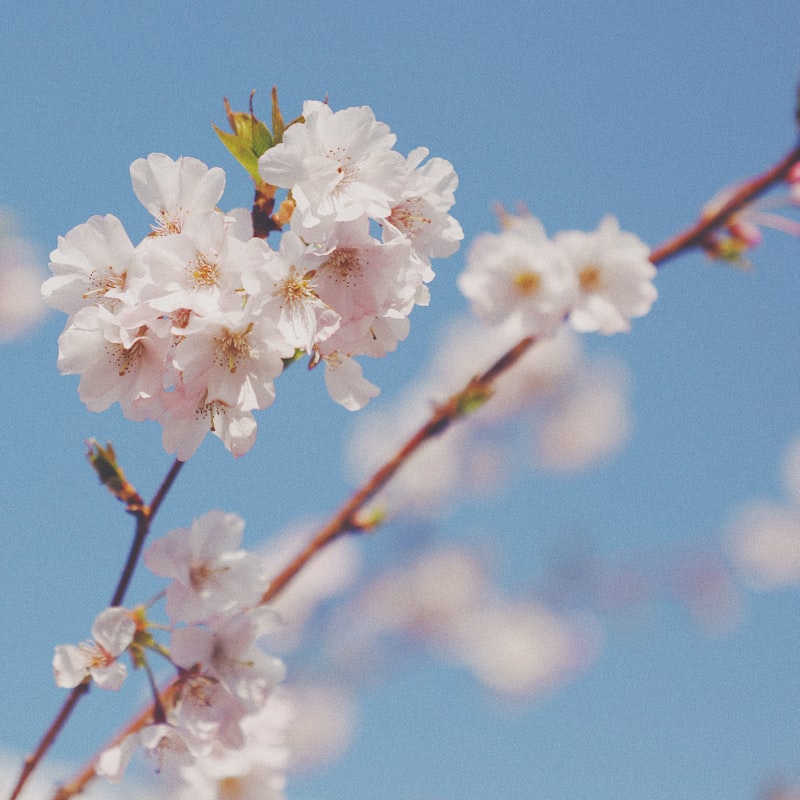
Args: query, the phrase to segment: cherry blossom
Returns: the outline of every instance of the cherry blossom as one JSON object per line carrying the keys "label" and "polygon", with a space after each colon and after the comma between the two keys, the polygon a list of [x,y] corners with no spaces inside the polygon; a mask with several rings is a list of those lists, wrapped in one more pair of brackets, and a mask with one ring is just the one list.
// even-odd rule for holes
{"label": "cherry blossom", "polygon": [[466,270],[459,276],[458,284],[477,316],[490,324],[505,324],[517,335],[532,335],[544,337],[554,334],[575,302],[578,289],[574,270],[565,251],[550,240],[540,222],[529,214],[519,217],[506,217],[504,230],[498,234],[482,234],[475,239],[469,251]]}
{"label": "cherry blossom", "polygon": [[647,315],[657,296],[657,291],[652,282],[657,270],[649,260],[649,247],[632,233],[621,231],[616,218],[608,216],[603,219],[595,232],[566,231],[556,234],[553,241],[568,255],[577,276],[579,295],[569,315],[569,325],[581,332],[599,331],[604,334],[629,331],[631,318]]}
{"label": "cherry blossom", "polygon": [[222,195],[225,185],[225,172],[219,167],[208,168],[203,162],[191,157],[181,157],[175,161],[165,154],[153,153],[146,159],[137,159],[131,164],[130,173],[134,192],[142,204],[157,219],[152,229],[156,235],[168,235],[182,232],[190,220],[196,229],[201,228],[207,221],[208,214],[214,210]]}
{"label": "cherry blossom", "polygon": [[136,629],[136,623],[128,611],[120,607],[111,607],[100,613],[95,620],[92,629],[93,641],[83,643],[77,646],[71,645],[60,645],[55,648],[53,667],[57,686],[73,689],[89,677],[101,688],[118,691],[127,674],[127,668],[116,659],[132,644]]}
{"label": "cherry blossom", "polygon": [[233,613],[257,602],[263,591],[262,564],[256,556],[239,548],[244,528],[244,521],[237,515],[215,510],[195,519],[189,529],[178,528],[152,543],[144,553],[145,563],[155,574],[173,579],[166,592],[167,612],[173,622],[193,623],[202,622],[219,613]]}
{"label": "cherry blossom", "polygon": [[376,121],[370,107],[353,107],[334,112],[324,103],[308,100],[303,105],[303,123],[290,126],[284,134],[282,143],[268,150],[259,160],[259,170],[263,179],[274,186],[290,189],[297,207],[292,219],[293,229],[298,229],[308,241],[320,241],[336,222],[354,220],[361,217],[386,218],[391,214],[393,201],[401,190],[404,176],[404,159],[393,148],[396,138],[385,124]]}
{"label": "cherry blossom", "polygon": [[50,254],[50,268],[54,274],[42,285],[42,293],[47,304],[68,314],[74,314],[81,308],[88,305],[107,305],[112,311],[124,295],[128,270],[135,255],[135,249],[120,221],[112,215],[91,217],[87,222],[75,227],[64,237],[58,237],[58,248]]}
{"label": "cherry blossom", "polygon": [[208,628],[192,627],[180,628],[173,632],[171,651],[173,662],[186,669],[200,664],[204,674],[216,680],[235,697],[244,703],[247,709],[252,712],[261,708],[269,694],[284,677],[285,669],[281,661],[266,654],[256,646],[255,642],[261,636],[280,628],[280,619],[273,610],[264,606],[230,615],[212,617],[208,622]]}

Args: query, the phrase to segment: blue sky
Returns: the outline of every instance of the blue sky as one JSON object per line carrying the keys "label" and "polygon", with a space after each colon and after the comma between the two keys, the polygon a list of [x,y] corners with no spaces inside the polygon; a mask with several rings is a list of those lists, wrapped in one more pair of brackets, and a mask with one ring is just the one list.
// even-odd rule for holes
{"label": "blue sky", "polygon": [[[223,97],[244,109],[251,88],[265,117],[271,85],[277,85],[286,117],[298,114],[304,99],[328,97],[333,108],[366,104],[397,133],[401,152],[423,145],[453,163],[461,178],[455,212],[469,239],[496,226],[492,205],[525,203],[551,233],[564,228],[592,229],[606,212],[654,246],[688,223],[720,187],[766,168],[793,145],[800,19],[794,2],[729,2],[618,3],[441,2],[437,3],[291,2],[85,4],[80,8],[34,0],[5,8],[6,39],[0,52],[1,146],[4,158],[0,197],[45,259],[58,237],[94,214],[117,214],[135,239],[147,231],[148,219],[129,187],[129,163],[154,151],[194,156],[228,171],[225,207],[248,204],[251,189],[210,128],[224,122]],[[326,770],[289,784],[290,798],[452,799],[477,797],[625,800],[643,797],[747,800],[776,775],[800,780],[798,591],[747,594],[746,614],[733,632],[709,638],[664,596],[629,615],[609,615],[598,660],[589,671],[538,702],[511,709],[486,698],[463,673],[426,659],[364,696],[358,738],[346,757]],[[760,497],[782,500],[779,466],[786,444],[798,431],[800,250],[796,239],[769,232],[747,272],[723,268],[696,253],[666,266],[657,279],[660,300],[629,336],[585,340],[590,355],[622,358],[631,373],[635,430],[629,446],[598,470],[574,476],[522,473],[494,506],[465,502],[436,524],[436,538],[497,547],[498,574],[510,589],[538,585],[571,535],[602,561],[643,564],[656,583],[676,554],[719,549],[720,534],[739,504]],[[128,422],[116,412],[92,415],[78,401],[75,380],[56,373],[56,340],[64,320],[54,313],[37,332],[0,350],[3,462],[0,486],[4,664],[0,748],[25,752],[36,742],[62,700],[50,674],[53,644],[81,640],[110,594],[132,526],[84,465],[84,439],[112,440],[132,481],[150,497],[169,466],[157,428]],[[258,445],[237,463],[211,439],[186,466],[158,521],[162,533],[213,507],[241,513],[253,545],[299,516],[330,514],[352,487],[341,457],[354,417],[327,400],[319,374],[288,374],[273,408],[261,415]],[[452,317],[467,310],[454,281],[464,262],[464,250],[437,267],[431,306],[414,312],[411,337],[385,362],[364,365],[386,404],[417,373]],[[58,758],[79,761],[104,739],[106,719],[138,701],[135,689],[125,698],[90,696],[55,749]],[[372,568],[391,562],[406,531],[399,524],[357,544]],[[144,597],[153,587],[142,577],[132,596]]]}

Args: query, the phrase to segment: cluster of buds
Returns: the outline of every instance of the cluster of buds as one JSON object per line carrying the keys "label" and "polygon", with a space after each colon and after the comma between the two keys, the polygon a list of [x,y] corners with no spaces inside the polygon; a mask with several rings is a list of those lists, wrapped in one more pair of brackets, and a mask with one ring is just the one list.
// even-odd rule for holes
{"label": "cluster of buds", "polygon": [[430,258],[452,255],[464,234],[449,213],[458,179],[451,165],[420,147],[405,158],[392,148],[397,137],[364,106],[334,112],[324,103],[307,101],[302,115],[285,129],[278,112],[275,136],[253,117],[264,133],[254,177],[262,194],[286,188],[288,195],[281,207],[281,221],[292,220],[276,251],[254,230],[252,213],[242,208],[226,213],[217,208],[225,186],[225,172],[192,158],[154,154],[131,164],[132,189],[154,218],[151,232],[135,247],[116,216],[96,216],[67,233],[51,256],[52,277],[42,286],[46,302],[70,316],[59,341],[59,367],[63,374],[80,374],[79,395],[90,411],[102,411],[117,401],[128,419],[157,419],[163,427],[163,447],[185,462],[211,430],[236,457],[250,450],[258,428],[252,412],[267,408],[275,398],[274,380],[294,358],[308,353],[311,367],[324,362],[327,389],[335,400],[351,410],[362,408],[379,390],[363,377],[355,356],[383,356],[407,336],[412,307],[429,302],[427,284],[434,276]]}
{"label": "cluster of buds", "polygon": [[[800,206],[800,163],[796,163],[787,171],[786,182],[789,187],[789,195],[775,195],[749,202],[729,217],[723,228],[710,234],[703,245],[709,257],[748,267],[746,253],[762,242],[762,228],[770,228],[800,237],[800,223],[775,211]],[[734,197],[741,187],[736,185],[724,188],[703,207],[702,219],[711,219]]]}

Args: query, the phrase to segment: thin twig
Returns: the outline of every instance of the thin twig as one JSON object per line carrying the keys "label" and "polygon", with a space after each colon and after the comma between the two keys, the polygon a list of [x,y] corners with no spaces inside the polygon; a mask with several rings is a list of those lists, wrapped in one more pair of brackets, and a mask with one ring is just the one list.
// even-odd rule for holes
{"label": "thin twig", "polygon": [[764,173],[743,183],[715,213],[701,217],[695,225],[656,248],[651,254],[650,260],[656,265],[660,265],[686,251],[695,247],[704,247],[707,243],[710,234],[726,225],[730,218],[747,205],[779,182],[785,179],[793,166],[800,161],[800,144],[798,144],[780,161]]}
{"label": "thin twig", "polygon": [[[157,511],[175,480],[184,462],[175,460],[157,491],[151,504],[135,512],[136,528],[133,541],[127,559],[111,601],[110,606],[117,606],[121,604],[129,586],[145,540]],[[82,683],[73,689],[57,715],[45,733],[35,751],[25,759],[20,775],[9,800],[16,800],[30,776],[53,744],[80,699],[89,692],[90,683]]]}

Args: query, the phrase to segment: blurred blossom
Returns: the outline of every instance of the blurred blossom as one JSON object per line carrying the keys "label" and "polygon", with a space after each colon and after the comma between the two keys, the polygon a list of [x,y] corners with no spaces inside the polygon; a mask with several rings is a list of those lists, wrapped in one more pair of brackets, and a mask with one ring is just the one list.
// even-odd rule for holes
{"label": "blurred blossom", "polygon": [[[500,490],[527,459],[519,452],[519,437],[510,426],[523,415],[535,415],[531,424],[539,427],[543,413],[545,427],[537,444],[539,467],[558,471],[588,468],[617,450],[627,439],[630,424],[627,398],[628,378],[625,368],[617,363],[593,367],[585,362],[578,337],[563,325],[557,335],[532,347],[517,364],[497,381],[493,397],[479,412],[461,420],[443,436],[428,442],[406,462],[380,499],[390,507],[424,516],[434,514],[466,492],[484,497]],[[420,378],[387,409],[367,411],[357,420],[347,456],[357,480],[372,472],[393,455],[402,443],[428,419],[433,407],[464,387],[470,378],[488,368],[517,342],[499,329],[489,329],[471,320],[458,319],[451,324]]]}
{"label": "blurred blossom", "polygon": [[795,509],[763,502],[751,504],[739,510],[729,532],[729,547],[732,558],[748,582],[758,588],[769,589],[784,585],[795,585],[800,583],[800,516]]}
{"label": "blurred blossom", "polygon": [[625,366],[618,362],[606,362],[601,365],[585,367],[572,386],[545,416],[535,436],[535,458],[540,467],[556,471],[575,471],[589,468],[617,452],[628,440],[631,427],[631,413],[628,401],[629,387],[629,376]]}
{"label": "blurred blossom", "polygon": [[[343,537],[320,551],[270,604],[279,615],[285,625],[270,638],[270,648],[283,652],[294,650],[299,644],[306,625],[319,604],[328,598],[342,593],[355,581],[361,570],[360,550],[354,541]],[[297,523],[261,550],[260,555],[265,562],[268,574],[273,577],[299,552],[307,545],[322,523],[306,521]]]}
{"label": "blurred blossom", "polygon": [[339,758],[348,748],[353,737],[357,714],[356,702],[343,688],[334,686],[307,683],[288,687],[288,693],[295,710],[293,719],[288,729],[288,745],[290,754],[289,769],[298,772],[318,768]]}
{"label": "blurred blossom", "polygon": [[463,548],[453,547],[422,554],[411,564],[388,571],[365,588],[348,610],[342,628],[349,630],[351,644],[358,649],[360,664],[366,661],[366,654],[380,655],[380,642],[388,639],[391,652],[397,654],[396,639],[423,644],[433,650],[439,657],[469,670],[483,686],[498,695],[531,698],[570,678],[593,661],[597,650],[598,637],[596,623],[583,621],[579,624],[546,608],[535,601],[503,598],[492,586],[484,564],[477,554]]}
{"label": "blurred blossom", "polygon": [[576,672],[589,666],[594,660],[597,650],[597,627],[591,624],[579,626],[533,603],[496,601],[473,610],[462,618],[452,637],[452,651],[487,689],[502,695],[533,697],[573,677]]}
{"label": "blurred blossom", "polygon": [[732,559],[747,581],[755,587],[766,589],[800,584],[800,437],[795,437],[786,448],[781,470],[783,482],[789,496],[789,503],[784,504],[768,501],[752,502],[739,509],[727,533],[727,545]]}
{"label": "blurred blossom", "polygon": [[796,505],[800,507],[800,436],[796,436],[790,443],[784,457],[782,467],[782,478],[784,486],[789,495],[790,500]]}
{"label": "blurred blossom", "polygon": [[31,329],[43,319],[46,309],[41,297],[40,289],[43,278],[43,273],[40,268],[41,260],[30,243],[13,235],[13,219],[9,213],[0,209],[0,343],[10,341],[21,336]]}

